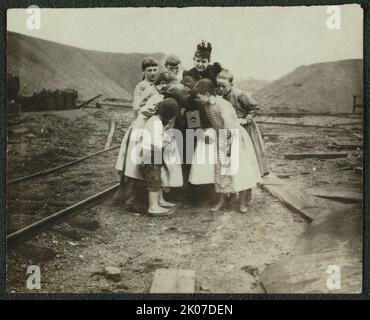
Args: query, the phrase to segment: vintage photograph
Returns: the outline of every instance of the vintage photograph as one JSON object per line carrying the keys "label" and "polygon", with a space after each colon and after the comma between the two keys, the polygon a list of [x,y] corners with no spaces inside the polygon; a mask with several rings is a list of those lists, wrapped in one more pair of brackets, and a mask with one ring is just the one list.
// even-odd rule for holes
{"label": "vintage photograph", "polygon": [[363,224],[363,9],[357,4],[327,6],[139,8],[41,8],[37,6],[7,10],[7,88],[6,213],[7,229],[6,284],[8,293],[58,293],[297,294],[337,294],[362,292]]}

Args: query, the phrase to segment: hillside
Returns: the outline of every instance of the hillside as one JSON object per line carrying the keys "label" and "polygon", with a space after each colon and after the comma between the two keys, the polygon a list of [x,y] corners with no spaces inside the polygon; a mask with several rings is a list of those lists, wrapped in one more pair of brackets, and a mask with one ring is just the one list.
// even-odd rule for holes
{"label": "hillside", "polygon": [[268,85],[256,92],[253,96],[260,104],[265,111],[301,111],[339,113],[352,112],[353,99],[353,95],[362,95],[363,69],[363,62],[360,58],[355,60],[345,60],[330,62],[319,63],[305,66],[301,66],[277,80],[272,82]]}
{"label": "hillside", "polygon": [[248,92],[251,94],[252,94],[260,90],[269,84],[269,82],[264,80],[259,80],[251,78],[247,79],[235,79],[234,84],[235,87],[239,88]]}
{"label": "hillside", "polygon": [[108,53],[81,49],[35,38],[8,31],[7,52],[7,68],[9,72],[20,77],[21,88],[26,85],[22,93],[26,95],[30,95],[43,89],[62,89],[69,88],[77,90],[80,98],[85,99],[103,93],[105,98],[131,99],[134,86],[142,79],[141,66],[142,59],[146,56],[152,56],[162,61],[165,55],[160,53],[152,54],[138,54]]}

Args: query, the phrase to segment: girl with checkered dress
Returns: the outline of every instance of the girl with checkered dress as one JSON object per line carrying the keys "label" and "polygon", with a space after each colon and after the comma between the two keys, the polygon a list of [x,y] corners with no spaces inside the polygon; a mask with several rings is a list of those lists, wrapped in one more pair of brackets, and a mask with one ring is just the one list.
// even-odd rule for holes
{"label": "girl with checkered dress", "polygon": [[239,193],[240,205],[240,212],[245,213],[247,212],[246,190],[256,187],[257,183],[261,181],[261,175],[256,157],[251,140],[247,132],[240,124],[235,110],[232,105],[221,97],[216,95],[214,86],[209,79],[202,79],[195,85],[194,90],[198,102],[204,106],[209,120],[216,132],[217,142],[217,156],[215,168],[215,189],[219,196],[218,202],[212,211],[217,211],[221,209],[225,203],[227,194],[234,193]]}

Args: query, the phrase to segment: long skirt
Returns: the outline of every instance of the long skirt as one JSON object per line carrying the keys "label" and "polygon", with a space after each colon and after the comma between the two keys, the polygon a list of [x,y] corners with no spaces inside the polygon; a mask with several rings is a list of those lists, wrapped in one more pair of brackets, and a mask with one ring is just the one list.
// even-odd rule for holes
{"label": "long skirt", "polygon": [[[141,146],[142,136],[138,130],[144,127],[146,119],[140,116],[134,121],[125,134],[122,141],[115,167],[118,171],[122,171],[121,175],[138,180],[143,180],[143,178],[140,167],[139,150]],[[181,163],[176,162],[174,163],[165,163],[166,165],[162,167],[161,178],[162,176],[162,187],[180,187],[183,185],[183,181]],[[177,148],[176,143],[174,142],[172,147]]]}
{"label": "long skirt", "polygon": [[252,142],[247,131],[240,126],[240,128],[235,130],[232,139],[231,147],[229,150],[226,135],[218,135],[218,144],[217,163],[215,167],[215,190],[219,193],[235,193],[252,188],[256,187],[257,183],[261,182],[261,175]]}
{"label": "long skirt", "polygon": [[243,126],[245,128],[249,135],[251,139],[257,159],[259,167],[261,173],[261,177],[269,173],[269,169],[265,152],[263,139],[258,126],[256,122],[252,120],[247,124]]}
{"label": "long skirt", "polygon": [[[207,145],[203,139],[198,139],[193,155],[189,178],[189,182],[194,185],[211,184],[215,184],[215,167],[216,161],[217,145],[216,140],[213,140]],[[215,131],[211,128],[205,130],[205,135],[209,134]]]}

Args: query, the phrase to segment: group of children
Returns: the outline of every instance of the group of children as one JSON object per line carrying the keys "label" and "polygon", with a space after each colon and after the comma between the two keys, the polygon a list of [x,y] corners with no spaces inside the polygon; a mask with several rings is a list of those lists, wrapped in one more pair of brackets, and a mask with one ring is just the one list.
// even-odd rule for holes
{"label": "group of children", "polygon": [[[167,57],[163,71],[159,70],[161,66],[152,58],[143,59],[142,67],[144,78],[135,88],[133,106],[134,120],[123,138],[116,166],[121,173],[121,189],[127,186],[127,179],[134,181],[144,181],[148,195],[148,213],[153,216],[169,215],[174,212],[175,204],[165,200],[163,189],[181,187],[188,182],[192,185],[213,185],[218,197],[217,203],[211,210],[215,212],[223,208],[228,194],[238,194],[240,201],[240,212],[246,213],[252,197],[252,190],[268,171],[261,135],[257,125],[253,119],[257,109],[256,103],[243,91],[233,87],[233,77],[230,71],[223,69],[219,63],[210,64],[212,47],[210,43],[202,41],[197,47],[194,56],[194,67],[180,75],[180,59],[173,55]],[[197,138],[194,148],[194,138],[189,140],[188,131],[193,130]],[[122,197],[122,192],[118,194]]]}

